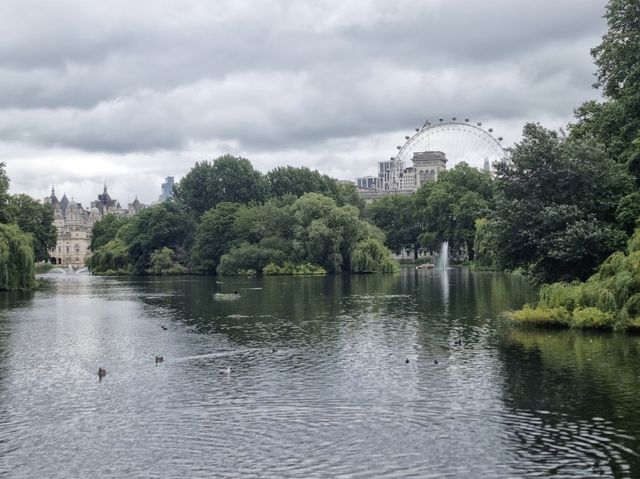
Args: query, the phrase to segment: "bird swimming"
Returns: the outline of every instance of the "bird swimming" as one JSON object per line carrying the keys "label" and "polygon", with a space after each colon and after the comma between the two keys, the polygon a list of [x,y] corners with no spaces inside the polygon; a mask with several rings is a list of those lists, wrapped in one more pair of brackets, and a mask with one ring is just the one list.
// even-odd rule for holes
{"label": "bird swimming", "polygon": [[439,363],[437,359],[434,359],[434,364],[438,365],[437,364]]}
{"label": "bird swimming", "polygon": [[406,358],[405,362],[407,365],[410,361],[408,358]]}
{"label": "bird swimming", "polygon": [[229,375],[231,371],[231,368],[229,367],[224,368],[226,369],[220,369],[220,373],[222,374],[226,374]]}
{"label": "bird swimming", "polygon": [[161,325],[161,328],[164,330],[168,330],[168,329],[165,325]]}

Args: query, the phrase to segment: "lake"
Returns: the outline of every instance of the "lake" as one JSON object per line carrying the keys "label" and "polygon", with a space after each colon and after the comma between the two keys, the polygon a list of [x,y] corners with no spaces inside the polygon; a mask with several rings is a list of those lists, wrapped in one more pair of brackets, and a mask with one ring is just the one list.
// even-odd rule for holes
{"label": "lake", "polygon": [[[638,337],[570,331],[539,331],[514,328],[502,313],[534,300],[536,291],[521,278],[498,273],[474,272],[459,268],[442,271],[405,268],[395,275],[242,278],[212,277],[121,278],[66,275],[51,277],[49,286],[34,293],[0,293],[0,476],[57,478],[188,477],[281,477],[418,478],[441,477],[640,477],[640,358]],[[97,378],[98,367],[108,370],[104,379]]]}

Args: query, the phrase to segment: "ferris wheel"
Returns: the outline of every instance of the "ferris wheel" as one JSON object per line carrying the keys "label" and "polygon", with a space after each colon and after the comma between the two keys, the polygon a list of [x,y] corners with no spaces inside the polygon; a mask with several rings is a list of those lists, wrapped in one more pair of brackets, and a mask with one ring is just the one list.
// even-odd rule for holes
{"label": "ferris wheel", "polygon": [[484,129],[481,122],[471,123],[469,119],[459,120],[454,116],[450,121],[441,118],[434,122],[427,120],[421,128],[416,128],[413,136],[405,135],[405,144],[397,147],[398,152],[395,157],[391,157],[391,168],[389,182],[392,189],[398,189],[399,179],[403,172],[403,168],[409,165],[414,153],[426,151],[440,151],[445,153],[449,165],[454,165],[463,161],[472,166],[481,167],[487,162],[491,164],[505,156],[505,151],[501,145],[502,137],[494,138],[492,128]]}

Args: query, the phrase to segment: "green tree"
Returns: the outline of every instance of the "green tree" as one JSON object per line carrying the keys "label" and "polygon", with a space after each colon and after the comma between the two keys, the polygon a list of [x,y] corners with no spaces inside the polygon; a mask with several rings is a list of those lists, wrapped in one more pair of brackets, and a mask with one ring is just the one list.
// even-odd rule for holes
{"label": "green tree", "polygon": [[4,162],[0,162],[0,224],[5,224],[9,222],[9,214],[8,209],[9,195],[8,191],[9,187],[9,179],[6,174],[5,167],[6,166]]}
{"label": "green tree", "polygon": [[195,228],[191,219],[175,204],[171,202],[164,202],[143,210],[119,228],[115,238],[96,250],[89,264],[93,272],[104,273],[110,270],[120,270],[126,272],[144,273],[151,267],[151,254],[155,251],[166,247],[174,251],[179,262],[184,263],[188,260],[186,254]]}
{"label": "green tree", "polygon": [[474,259],[475,221],[487,215],[493,204],[494,186],[490,175],[463,162],[458,164],[452,169],[441,173],[437,182],[429,182],[422,186],[415,195],[415,201],[417,214],[423,229],[419,239],[422,247],[432,250],[444,241],[448,241],[451,252]]}
{"label": "green tree", "polygon": [[580,138],[593,138],[605,145],[606,151],[619,162],[627,166],[629,172],[640,182],[640,20],[640,8],[637,0],[610,0],[607,6],[605,15],[608,25],[608,32],[603,36],[602,43],[591,50],[597,67],[597,83],[593,86],[602,88],[605,98],[604,102],[589,101],[576,110],[577,124],[571,127],[571,134]]}
{"label": "green tree", "polygon": [[32,235],[35,261],[49,261],[49,250],[55,246],[57,237],[56,233],[56,229],[53,223],[53,210],[51,205],[42,204],[25,194],[18,194],[9,196],[7,206],[8,218],[11,223],[17,224],[22,231]]}
{"label": "green tree", "polygon": [[175,188],[175,199],[182,204],[197,217],[222,202],[240,203],[261,202],[268,196],[268,183],[259,171],[254,170],[249,160],[228,155],[224,155],[211,162],[205,161],[201,163],[197,163]]}
{"label": "green tree", "polygon": [[31,289],[35,286],[34,260],[34,256],[32,244],[33,239],[32,235],[26,234],[20,230],[18,226],[13,224],[0,224],[0,290],[24,290]]}
{"label": "green tree", "polygon": [[167,247],[163,247],[152,252],[150,256],[150,266],[147,270],[147,273],[158,275],[175,274],[182,274],[186,272],[186,268],[174,260],[174,251]]}
{"label": "green tree", "polygon": [[298,168],[290,166],[284,166],[282,167],[277,167],[267,173],[266,178],[270,185],[270,192],[273,196],[278,197],[289,195],[293,195],[299,197],[306,193],[313,192],[319,193],[336,199],[338,195],[338,188],[336,180],[326,175],[322,175],[318,171],[303,167]]}
{"label": "green tree", "polygon": [[633,183],[632,178],[593,141],[573,138],[568,139],[538,125],[528,124],[524,128],[522,141],[513,148],[509,157],[495,164],[496,184],[496,207],[490,228],[494,234],[496,257],[499,266],[509,268],[526,268],[536,280],[551,281],[562,279],[586,278],[605,257],[624,243],[625,233],[616,226],[616,211],[622,197],[630,193]]}
{"label": "green tree", "polygon": [[90,245],[92,252],[105,245],[110,241],[114,240],[118,231],[125,223],[130,222],[130,218],[126,218],[115,214],[107,214],[93,225]]}
{"label": "green tree", "polygon": [[419,248],[419,237],[422,232],[422,227],[418,213],[417,215],[415,196],[387,195],[367,205],[365,212],[368,219],[385,233],[387,247],[396,254],[400,254],[404,250],[412,250],[416,259]]}
{"label": "green tree", "polygon": [[194,245],[191,256],[193,270],[210,274],[214,273],[220,261],[221,256],[229,251],[233,242],[236,238],[234,227],[237,213],[241,205],[234,203],[222,202],[202,215],[201,220],[196,228]]}
{"label": "green tree", "polygon": [[224,275],[261,274],[264,268],[271,263],[276,264],[281,264],[286,260],[286,256],[280,251],[267,248],[254,244],[243,243],[233,247],[229,252],[221,257],[219,268],[219,273]]}

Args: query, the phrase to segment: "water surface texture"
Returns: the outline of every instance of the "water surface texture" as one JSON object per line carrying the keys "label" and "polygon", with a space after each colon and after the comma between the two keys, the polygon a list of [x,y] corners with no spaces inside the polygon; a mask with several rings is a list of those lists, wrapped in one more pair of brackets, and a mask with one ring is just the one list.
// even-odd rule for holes
{"label": "water surface texture", "polygon": [[[47,289],[30,294],[0,293],[0,472],[15,477],[260,477],[428,478],[433,477],[640,477],[639,444],[640,362],[638,338],[607,334],[513,329],[501,313],[533,300],[536,292],[518,277],[456,269],[442,271],[405,269],[394,275],[320,277],[216,278],[105,278],[71,275],[56,276]],[[106,368],[108,374],[99,381],[98,367]]]}

